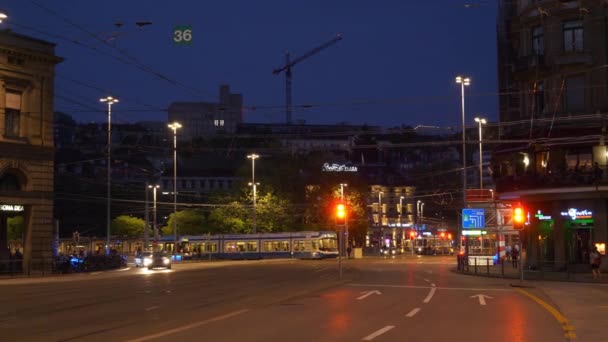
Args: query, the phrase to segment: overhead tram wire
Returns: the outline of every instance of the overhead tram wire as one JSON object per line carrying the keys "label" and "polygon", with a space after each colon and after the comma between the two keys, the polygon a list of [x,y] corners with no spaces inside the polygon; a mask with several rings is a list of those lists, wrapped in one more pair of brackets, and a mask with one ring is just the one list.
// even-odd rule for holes
{"label": "overhead tram wire", "polygon": [[[167,76],[166,76],[159,72],[144,64],[134,57],[129,54],[124,50],[119,48],[116,46],[109,43],[94,33],[88,30],[82,26],[63,16],[50,8],[43,5],[34,0],[30,0],[31,3],[76,28],[84,32],[102,44],[115,50],[132,62],[131,65],[135,66],[141,70],[169,83],[191,92],[194,95],[200,96],[201,95],[209,96],[210,94],[190,86],[184,84]],[[73,43],[77,43],[75,40],[69,40]],[[81,45],[87,45],[81,43],[77,42]]]}

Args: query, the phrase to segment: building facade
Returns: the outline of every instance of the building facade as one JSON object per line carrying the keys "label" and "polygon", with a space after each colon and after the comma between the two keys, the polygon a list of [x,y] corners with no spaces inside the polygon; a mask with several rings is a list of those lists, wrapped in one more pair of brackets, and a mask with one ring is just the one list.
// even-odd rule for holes
{"label": "building facade", "polygon": [[221,85],[219,89],[219,102],[215,103],[207,102],[175,102],[171,103],[168,109],[168,118],[169,122],[179,122],[182,126],[178,134],[179,141],[190,141],[197,138],[207,138],[224,133],[235,133],[238,125],[243,121],[243,96],[240,94],[231,93],[228,85]]}
{"label": "building facade", "polygon": [[608,7],[605,2],[589,0],[569,1],[548,0],[538,1],[521,0],[517,1],[499,1],[498,41],[500,108],[500,138],[514,142],[495,150],[492,163],[493,173],[499,200],[523,203],[529,214],[529,221],[521,235],[527,252],[527,264],[531,267],[547,267],[560,270],[588,266],[589,253],[596,245],[603,254],[608,234],[607,217],[608,199],[606,132],[606,122],[608,110],[608,73],[605,67],[608,63]]}
{"label": "building facade", "polygon": [[[47,42],[14,33],[7,30],[0,32],[0,99],[3,108],[0,123],[0,267],[8,267],[6,261],[12,259],[14,270],[22,270],[26,272],[47,270],[51,267],[53,231],[53,171],[54,157],[53,121],[54,68],[62,60],[54,54],[55,45]],[[7,247],[10,239],[17,242],[11,250]]]}
{"label": "building facade", "polygon": [[377,185],[370,185],[367,201],[370,208],[370,228],[366,240],[366,247],[374,247],[381,248],[384,246],[397,247],[401,248],[403,242],[409,234],[409,231],[415,227],[415,220],[418,214],[417,209],[417,204],[415,200],[415,187],[411,186],[392,186],[376,184]]}

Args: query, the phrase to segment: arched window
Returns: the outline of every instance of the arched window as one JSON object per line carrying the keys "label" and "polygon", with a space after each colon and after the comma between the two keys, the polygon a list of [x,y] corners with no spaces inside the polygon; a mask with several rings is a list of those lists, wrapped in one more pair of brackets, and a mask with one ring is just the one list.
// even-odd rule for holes
{"label": "arched window", "polygon": [[0,178],[0,191],[17,191],[21,190],[21,189],[20,183],[18,177],[12,174],[7,173],[7,174],[2,175]]}

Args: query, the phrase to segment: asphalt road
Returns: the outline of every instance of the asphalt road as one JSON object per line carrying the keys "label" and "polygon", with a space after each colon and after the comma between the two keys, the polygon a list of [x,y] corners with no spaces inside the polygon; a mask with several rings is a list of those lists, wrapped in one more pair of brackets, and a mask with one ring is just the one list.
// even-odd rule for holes
{"label": "asphalt road", "polygon": [[127,270],[36,279],[0,280],[0,340],[11,341],[265,341],[569,341],[575,336],[559,312],[553,312],[554,304],[544,291],[534,288],[521,288],[510,286],[513,281],[454,274],[454,257],[408,257],[404,258],[371,258],[344,262],[343,278],[339,280],[337,260],[308,261],[288,260],[223,262],[173,265],[173,270],[149,270],[131,268]]}

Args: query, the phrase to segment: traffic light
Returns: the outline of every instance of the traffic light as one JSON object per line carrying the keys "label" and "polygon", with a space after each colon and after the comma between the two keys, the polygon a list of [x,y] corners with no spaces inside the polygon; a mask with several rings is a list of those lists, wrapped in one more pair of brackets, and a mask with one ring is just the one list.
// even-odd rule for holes
{"label": "traffic light", "polygon": [[410,240],[414,240],[416,236],[416,232],[412,231],[411,231],[409,235],[410,239]]}
{"label": "traffic light", "polygon": [[342,203],[340,203],[336,205],[336,207],[335,216],[337,225],[342,226],[346,224],[346,206]]}
{"label": "traffic light", "polygon": [[443,231],[440,235],[441,239],[444,239],[445,238],[445,234]]}
{"label": "traffic light", "polygon": [[525,213],[524,209],[520,206],[516,206],[513,210],[513,225],[514,229],[523,229],[526,219]]}

